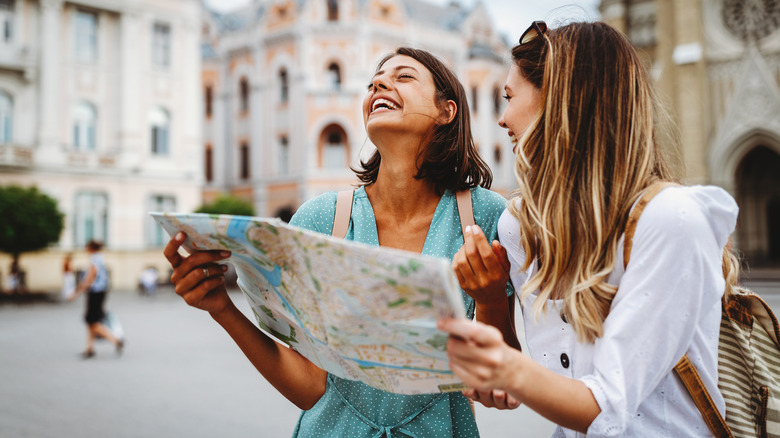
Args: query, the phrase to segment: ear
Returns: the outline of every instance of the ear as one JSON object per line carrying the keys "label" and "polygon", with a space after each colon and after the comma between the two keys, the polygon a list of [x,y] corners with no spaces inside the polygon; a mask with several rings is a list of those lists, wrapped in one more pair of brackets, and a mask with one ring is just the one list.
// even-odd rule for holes
{"label": "ear", "polygon": [[440,115],[438,120],[439,124],[444,125],[451,123],[454,119],[457,113],[457,104],[452,100],[447,100],[444,104]]}

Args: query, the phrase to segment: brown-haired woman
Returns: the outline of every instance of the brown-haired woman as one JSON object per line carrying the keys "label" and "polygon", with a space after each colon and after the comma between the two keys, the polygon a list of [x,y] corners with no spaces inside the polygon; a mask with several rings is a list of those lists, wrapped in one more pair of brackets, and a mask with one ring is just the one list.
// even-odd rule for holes
{"label": "brown-haired woman", "polygon": [[[499,389],[561,426],[556,436],[709,436],[708,427],[672,367],[687,353],[722,414],[725,404],[717,388],[717,346],[725,272],[736,272],[735,260],[722,252],[736,223],[737,205],[723,189],[707,186],[663,188],[646,206],[636,226],[628,264],[624,267],[624,233],[629,215],[639,197],[657,181],[674,182],[656,142],[657,109],[647,74],[636,52],[625,36],[604,23],[575,23],[549,30],[544,22],[535,22],[512,50],[513,64],[505,86],[508,105],[500,122],[515,144],[518,192],[499,221],[499,236],[511,263],[510,278],[520,293],[529,355],[522,354],[504,344],[502,336],[491,327],[466,321],[442,320],[439,327],[453,334],[447,346],[453,371],[474,389],[468,395],[489,405],[506,407],[507,401],[493,398],[490,390]],[[468,269],[469,263],[483,263],[476,254],[465,254],[458,269],[465,285],[479,276]],[[487,269],[502,273],[499,265]]]}
{"label": "brown-haired woman", "polygon": [[85,277],[77,287],[74,293],[69,299],[73,300],[82,293],[87,293],[86,310],[84,318],[88,329],[87,346],[81,357],[85,359],[91,358],[95,355],[94,344],[95,339],[99,337],[107,339],[115,346],[117,354],[121,354],[124,346],[124,340],[115,337],[112,333],[102,322],[106,315],[104,306],[109,284],[108,272],[101,252],[102,243],[91,239],[86,246],[90,259],[90,265]]}
{"label": "brown-haired woman", "polygon": [[[355,191],[346,239],[436,256],[452,258],[463,242],[455,195],[456,191],[470,189],[475,221],[491,239],[496,236],[497,221],[506,204],[501,196],[486,189],[491,183],[490,171],[480,157],[471,139],[469,113],[464,90],[454,74],[436,57],[422,50],[401,48],[381,61],[369,85],[362,107],[366,130],[377,151],[356,173],[364,184]],[[233,338],[260,373],[286,397],[303,410],[294,436],[371,437],[401,434],[424,437],[478,436],[476,424],[467,399],[460,393],[412,395],[392,394],[372,388],[360,382],[341,379],[318,368],[295,351],[281,346],[265,335],[234,306],[225,291],[222,271],[217,262],[229,255],[201,251],[184,258],[177,252],[185,236],[178,233],[163,250],[174,269],[172,277],[177,292],[191,305],[207,311]],[[291,225],[330,234],[332,230],[337,194],[330,192],[304,203],[290,221]],[[464,294],[464,300],[469,313],[509,334],[512,328],[508,318],[507,280],[504,276],[503,297],[495,302],[477,301]]]}

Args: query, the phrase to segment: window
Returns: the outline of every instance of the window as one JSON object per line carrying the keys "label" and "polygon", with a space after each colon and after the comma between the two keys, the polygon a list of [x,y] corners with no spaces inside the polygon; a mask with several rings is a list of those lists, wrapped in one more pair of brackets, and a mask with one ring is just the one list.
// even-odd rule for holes
{"label": "window", "polygon": [[151,151],[153,155],[165,156],[169,154],[170,119],[168,112],[161,108],[155,108],[150,112],[149,119],[151,130]]}
{"label": "window", "polygon": [[328,169],[341,169],[347,167],[347,155],[346,134],[341,126],[335,125],[331,125],[323,132],[324,142],[321,154],[321,166]]}
{"label": "window", "polygon": [[105,243],[107,242],[108,208],[107,196],[103,193],[87,191],[77,193],[76,198],[76,203],[74,211],[74,242],[76,246],[83,247],[89,240],[94,239]]}
{"label": "window", "polygon": [[335,63],[331,63],[328,67],[328,82],[331,90],[338,91],[341,87],[341,78],[340,67]]}
{"label": "window", "polygon": [[496,166],[500,165],[501,164],[502,154],[502,149],[500,145],[496,144],[494,147],[494,162]]}
{"label": "window", "polygon": [[205,178],[206,182],[211,182],[213,179],[213,150],[210,144],[206,146],[204,161]]}
{"label": "window", "polygon": [[97,14],[83,11],[77,11],[75,17],[75,53],[76,57],[79,61],[92,62],[97,59]]}
{"label": "window", "polygon": [[0,144],[10,144],[12,140],[13,110],[13,103],[10,94],[0,91]]}
{"label": "window", "polygon": [[153,24],[152,53],[152,64],[158,67],[162,67],[166,68],[170,66],[170,54],[171,36],[170,27],[168,24],[158,23]]}
{"label": "window", "polygon": [[212,87],[210,86],[206,86],[205,89],[204,93],[205,107],[205,115],[207,118],[211,118],[212,114],[212,98],[213,100],[212,91]]}
{"label": "window", "polygon": [[96,128],[96,118],[97,114],[93,105],[85,102],[80,102],[75,105],[73,111],[73,148],[80,151],[94,151],[96,148],[96,138],[95,134]]}
{"label": "window", "polygon": [[287,102],[289,97],[289,85],[288,74],[286,69],[282,68],[279,72],[280,97],[280,102]]}
{"label": "window", "polygon": [[0,0],[0,43],[11,43],[13,36],[14,3],[14,0]]}
{"label": "window", "polygon": [[240,110],[243,112],[247,112],[249,109],[249,86],[247,78],[243,77],[245,78],[241,78],[239,85],[240,95]]}
{"label": "window", "polygon": [[[168,235],[156,221],[149,216],[147,219],[147,244],[150,246],[160,247],[165,245],[169,239]],[[148,205],[148,211],[159,212],[176,212],[176,204],[174,196],[158,195],[153,195],[149,198]]]}
{"label": "window", "polygon": [[240,178],[243,180],[248,180],[250,177],[250,156],[249,145],[246,143],[242,143],[240,146]]}
{"label": "window", "polygon": [[338,4],[338,0],[327,0],[328,21],[337,21],[338,19],[339,13]]}
{"label": "window", "polygon": [[471,89],[471,109],[472,113],[476,114],[478,110],[478,89],[476,86],[472,86]]}
{"label": "window", "polygon": [[289,170],[289,142],[287,136],[282,136],[279,140],[279,174],[284,175],[288,174]]}

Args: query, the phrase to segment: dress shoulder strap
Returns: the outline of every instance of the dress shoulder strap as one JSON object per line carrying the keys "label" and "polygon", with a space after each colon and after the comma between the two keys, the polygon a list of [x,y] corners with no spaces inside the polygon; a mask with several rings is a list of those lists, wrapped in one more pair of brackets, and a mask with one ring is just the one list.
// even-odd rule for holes
{"label": "dress shoulder strap", "polygon": [[467,189],[456,192],[456,198],[462,231],[465,236],[465,228],[470,225],[474,225],[475,223],[473,212],[473,208],[470,189]]}

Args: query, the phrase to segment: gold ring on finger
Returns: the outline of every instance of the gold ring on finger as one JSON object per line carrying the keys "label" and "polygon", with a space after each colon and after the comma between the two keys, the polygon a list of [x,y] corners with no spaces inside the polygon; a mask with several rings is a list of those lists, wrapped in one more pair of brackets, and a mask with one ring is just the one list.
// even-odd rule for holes
{"label": "gold ring on finger", "polygon": [[206,278],[209,276],[209,271],[207,267],[203,267],[202,270],[205,279]]}

